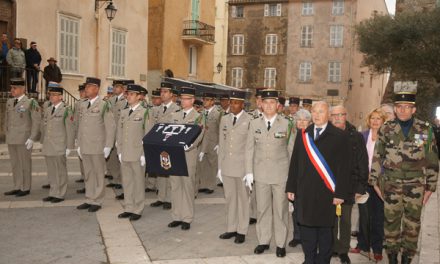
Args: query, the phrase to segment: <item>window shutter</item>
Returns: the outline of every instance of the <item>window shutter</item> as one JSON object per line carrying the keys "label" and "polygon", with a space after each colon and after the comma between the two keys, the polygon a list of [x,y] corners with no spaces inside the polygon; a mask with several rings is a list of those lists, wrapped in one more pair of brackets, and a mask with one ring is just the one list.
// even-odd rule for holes
{"label": "window shutter", "polygon": [[234,18],[238,17],[237,16],[237,7],[236,6],[232,6],[231,9],[231,16]]}
{"label": "window shutter", "polygon": [[265,4],[264,7],[264,16],[269,16],[269,4]]}
{"label": "window shutter", "polygon": [[278,3],[280,4],[277,4],[277,16],[281,16],[281,13],[282,9],[281,11],[282,4]]}

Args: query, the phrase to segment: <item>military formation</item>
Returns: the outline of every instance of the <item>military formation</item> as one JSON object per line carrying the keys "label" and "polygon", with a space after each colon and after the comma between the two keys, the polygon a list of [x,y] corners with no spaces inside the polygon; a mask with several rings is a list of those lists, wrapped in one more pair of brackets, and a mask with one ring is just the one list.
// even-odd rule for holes
{"label": "military formation", "polygon": [[[303,214],[315,210],[304,206],[305,197],[295,197],[288,185],[288,177],[302,178],[292,170],[291,160],[306,161],[296,156],[305,143],[304,131],[312,126],[309,119],[318,120],[320,115],[327,115],[321,128],[335,134],[346,136],[347,148],[353,144],[348,140],[349,134],[357,136],[355,128],[326,123],[332,113],[333,121],[346,114],[345,108],[330,108],[326,102],[313,103],[311,99],[293,97],[285,99],[275,90],[258,90],[255,96],[255,110],[246,112],[247,92],[234,90],[220,96],[218,104],[216,94],[204,93],[198,101],[195,88],[181,87],[177,90],[174,84],[164,81],[149,97],[147,89],[131,80],[114,80],[112,96],[100,97],[101,79],[89,77],[78,88],[80,98],[72,108],[63,102],[64,88],[54,83],[48,85],[48,100],[41,108],[36,100],[26,97],[24,79],[11,80],[11,99],[7,101],[6,120],[6,138],[12,166],[13,188],[4,195],[27,196],[31,189],[31,154],[34,142],[41,141],[48,172],[49,193],[44,202],[58,203],[64,201],[67,187],[67,174],[66,159],[76,147],[82,176],[77,182],[84,182],[85,188],[76,191],[84,194],[87,200],[76,209],[94,212],[101,210],[106,186],[124,190],[116,199],[124,200],[124,210],[117,217],[136,221],[142,217],[145,204],[145,192],[156,192],[157,200],[148,206],[170,210],[172,220],[167,227],[189,230],[195,216],[195,200],[199,193],[212,194],[216,185],[224,187],[226,218],[225,232],[218,237],[224,240],[232,239],[237,244],[245,243],[250,224],[256,224],[257,242],[254,253],[259,255],[268,249],[274,237],[277,257],[285,257],[289,226],[289,202],[300,201],[300,220],[294,220],[295,229],[306,224],[302,222]],[[396,120],[388,122],[380,129],[379,138],[376,144],[369,182],[383,199],[385,204],[385,236],[390,263],[397,263],[397,255],[401,253],[402,263],[410,263],[417,250],[421,210],[436,187],[438,172],[438,153],[432,126],[413,117],[415,109],[415,94],[397,94],[394,106]],[[184,146],[188,177],[176,175],[160,175],[145,173],[149,165],[144,153],[142,139],[158,123],[199,125],[202,130],[193,143]],[[349,233],[351,223],[339,227],[339,222],[350,217],[355,197],[365,194],[365,190],[359,186],[367,185],[368,171],[361,177],[357,171],[369,170],[352,164],[368,164],[367,157],[360,157],[361,161],[349,161],[351,172],[338,179],[349,179],[350,183],[336,183],[336,193],[342,194],[326,207],[333,210],[342,204],[345,215],[331,215],[331,246],[335,242],[334,252],[346,255],[349,246],[342,237]],[[297,229],[289,245],[293,247],[305,241],[310,242],[310,230],[303,228],[300,237]],[[306,263],[329,263],[329,259],[311,260],[306,257]],[[316,130],[314,138],[319,150],[320,130]],[[352,147],[353,156],[357,156],[360,150]],[[353,186],[347,195],[340,190]],[[345,259],[341,257],[342,263],[351,263]],[[105,177],[111,182],[106,184]]]}

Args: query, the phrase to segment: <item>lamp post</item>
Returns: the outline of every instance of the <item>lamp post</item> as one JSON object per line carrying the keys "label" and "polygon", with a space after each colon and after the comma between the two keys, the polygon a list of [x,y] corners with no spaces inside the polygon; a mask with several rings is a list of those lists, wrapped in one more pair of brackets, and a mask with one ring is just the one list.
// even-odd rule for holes
{"label": "lamp post", "polygon": [[223,65],[219,62],[216,67],[217,69],[217,73],[220,73],[222,71],[223,67]]}
{"label": "lamp post", "polygon": [[353,82],[354,81],[350,78],[348,81],[348,86],[349,90],[352,90]]}
{"label": "lamp post", "polygon": [[113,4],[112,0],[95,0],[95,13],[97,13],[99,9],[100,8],[99,3],[100,2],[108,3],[107,7],[105,8],[105,12],[108,20],[111,21],[113,20],[116,14],[117,10]]}

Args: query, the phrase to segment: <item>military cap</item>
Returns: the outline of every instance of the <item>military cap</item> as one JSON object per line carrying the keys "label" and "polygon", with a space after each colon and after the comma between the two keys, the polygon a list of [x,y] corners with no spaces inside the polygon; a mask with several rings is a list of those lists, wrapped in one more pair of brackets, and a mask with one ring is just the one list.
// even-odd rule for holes
{"label": "military cap", "polygon": [[95,85],[99,87],[101,83],[101,80],[97,78],[93,77],[87,77],[85,83],[85,85],[90,84]]}
{"label": "military cap", "polygon": [[261,93],[262,89],[256,89],[255,97],[261,96]]}
{"label": "military cap", "polygon": [[63,94],[64,89],[63,88],[58,86],[59,87],[53,87],[49,88],[49,93],[56,93]]}
{"label": "military cap", "polygon": [[278,101],[279,92],[275,90],[269,89],[265,89],[267,90],[262,90],[261,93],[262,99],[277,99]]}
{"label": "military cap", "polygon": [[181,87],[180,92],[180,96],[186,95],[184,96],[190,96],[194,97],[195,95],[195,90],[194,88],[186,87]]}
{"label": "military cap", "polygon": [[300,98],[296,97],[290,97],[289,100],[289,105],[295,104],[298,105],[300,104]]}
{"label": "military cap", "polygon": [[229,100],[230,98],[231,97],[227,94],[223,94],[220,96],[220,100]]}
{"label": "military cap", "polygon": [[179,90],[175,88],[173,88],[172,90],[171,88],[172,94],[177,95],[179,95]]}
{"label": "military cap", "polygon": [[135,81],[133,80],[123,80],[123,85],[135,84]]}
{"label": "military cap", "polygon": [[13,86],[25,86],[25,80],[22,78],[13,78],[11,79],[10,80],[10,85]]}
{"label": "military cap", "polygon": [[152,95],[153,99],[155,97],[160,97],[160,90],[154,90],[152,91]]}
{"label": "military cap", "polygon": [[416,98],[416,94],[411,92],[398,92],[400,93],[396,93],[394,97],[394,103],[397,104],[402,103],[415,104]]}
{"label": "military cap", "polygon": [[313,103],[312,99],[309,99],[306,98],[302,99],[303,106],[305,104],[307,104],[312,105],[312,101]]}
{"label": "military cap", "polygon": [[60,84],[59,83],[50,81],[48,84],[48,88],[59,87],[60,87]]}
{"label": "military cap", "polygon": [[113,84],[112,82],[113,86],[118,85],[124,85],[125,81],[124,83],[124,80],[113,80]]}
{"label": "military cap", "polygon": [[141,88],[141,94],[146,95],[148,94],[148,90],[145,88],[141,86],[142,90]]}
{"label": "military cap", "polygon": [[78,91],[86,90],[85,89],[85,85],[84,84],[80,84],[78,87]]}
{"label": "military cap", "polygon": [[216,97],[217,96],[213,93],[204,93],[203,96],[203,98],[210,99],[215,99]]}
{"label": "military cap", "polygon": [[161,89],[171,89],[169,90],[173,89],[174,85],[172,83],[168,82],[161,82]]}
{"label": "military cap", "polygon": [[135,84],[128,84],[127,88],[127,92],[129,92],[142,93],[142,92],[144,88],[142,86]]}
{"label": "military cap", "polygon": [[285,105],[286,99],[285,97],[278,97],[278,100],[281,105]]}
{"label": "military cap", "polygon": [[232,91],[231,91],[230,95],[230,99],[237,100],[245,100],[246,94],[244,91],[238,91],[234,90]]}
{"label": "military cap", "polygon": [[194,105],[199,106],[199,107],[203,106],[203,102],[201,100],[197,99],[194,101]]}
{"label": "military cap", "polygon": [[112,93],[113,91],[113,86],[108,86],[107,89],[107,93]]}

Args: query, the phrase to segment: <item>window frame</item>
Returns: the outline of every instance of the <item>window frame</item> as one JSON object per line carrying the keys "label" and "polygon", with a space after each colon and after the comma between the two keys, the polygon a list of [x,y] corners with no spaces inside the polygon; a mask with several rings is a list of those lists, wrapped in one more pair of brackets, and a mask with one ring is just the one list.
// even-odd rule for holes
{"label": "window frame", "polygon": [[[128,33],[126,30],[112,27],[110,33],[110,62],[109,67],[110,65],[109,73],[110,71],[110,76],[115,77],[121,77],[125,78],[127,74],[126,68],[127,66],[127,43]],[[114,51],[115,45],[120,47],[122,52],[123,60],[123,62],[114,62]],[[122,46],[121,43],[114,43],[114,38],[115,34],[121,34],[119,35],[124,37],[124,42]],[[122,74],[119,72],[113,70],[117,67],[121,67],[122,69]],[[117,56],[121,56],[120,54]]]}
{"label": "window frame", "polygon": [[[278,17],[282,16],[282,4],[280,3],[272,3],[268,4],[265,4],[264,7],[264,17]],[[271,8],[271,7],[275,9],[274,10],[272,9]]]}
{"label": "window frame", "polygon": [[[299,82],[304,83],[310,83],[312,80],[312,62],[308,61],[301,61],[299,67],[299,74],[298,78]],[[302,67],[304,66],[309,66],[307,67]]]}
{"label": "window frame", "polygon": [[[330,43],[329,44],[330,47],[334,47],[336,48],[343,47],[344,39],[344,26],[342,25],[330,25],[329,40]],[[340,40],[338,37],[340,32]]]}
{"label": "window frame", "polygon": [[243,87],[243,68],[241,67],[233,67],[231,70],[231,85],[232,87],[241,88]]}
{"label": "window frame", "polygon": [[[245,39],[244,34],[233,34],[232,39],[232,45],[231,54],[234,55],[244,55],[244,43]],[[239,41],[241,38],[241,44],[240,41]]]}
{"label": "window frame", "polygon": [[277,74],[277,69],[274,67],[266,67],[264,70],[264,87],[267,88],[276,88]]}
{"label": "window frame", "polygon": [[[80,65],[81,35],[81,18],[61,13],[58,13],[57,45],[57,52],[59,60],[59,66],[63,74],[79,74],[81,69]],[[67,30],[63,30],[63,28],[72,26],[76,24],[76,32],[68,32]],[[74,42],[76,46],[72,52],[69,48],[69,42],[71,46]],[[74,24],[67,25],[69,22]],[[75,55],[68,55],[73,53]],[[72,67],[72,63],[75,65]]]}
{"label": "window frame", "polygon": [[[300,46],[303,47],[312,47],[313,45],[313,39],[314,29],[313,25],[303,25],[301,28]],[[305,28],[307,32],[304,32]],[[304,37],[305,35],[305,39]]]}
{"label": "window frame", "polygon": [[[341,83],[342,77],[342,63],[339,61],[329,61],[328,66],[328,82],[333,83]],[[338,71],[339,75],[337,73]],[[334,67],[337,66],[339,67]]]}
{"label": "window frame", "polygon": [[339,16],[344,15],[345,9],[345,4],[344,0],[333,0],[332,9],[332,15],[337,16]]}
{"label": "window frame", "polygon": [[270,34],[266,34],[265,41],[265,55],[277,55],[278,53],[278,36],[277,34],[269,33]]}
{"label": "window frame", "polygon": [[310,0],[306,0],[308,1],[303,1],[302,4],[301,15],[304,16],[313,16],[314,14],[314,6],[312,1]]}

